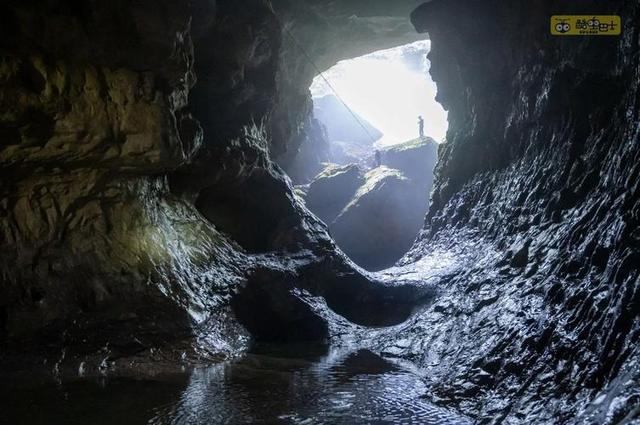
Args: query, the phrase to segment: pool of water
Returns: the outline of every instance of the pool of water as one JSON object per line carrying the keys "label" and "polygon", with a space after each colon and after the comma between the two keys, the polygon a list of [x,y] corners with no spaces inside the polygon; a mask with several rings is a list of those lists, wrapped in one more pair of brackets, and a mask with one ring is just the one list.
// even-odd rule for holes
{"label": "pool of water", "polygon": [[369,351],[310,353],[292,355],[290,350],[270,349],[257,351],[238,360],[200,369],[170,378],[154,380],[112,379],[88,379],[66,383],[19,387],[1,391],[6,406],[0,411],[0,423],[25,424],[323,424],[470,424],[467,420],[433,405],[423,398],[426,388],[420,379],[410,372],[390,363]]}

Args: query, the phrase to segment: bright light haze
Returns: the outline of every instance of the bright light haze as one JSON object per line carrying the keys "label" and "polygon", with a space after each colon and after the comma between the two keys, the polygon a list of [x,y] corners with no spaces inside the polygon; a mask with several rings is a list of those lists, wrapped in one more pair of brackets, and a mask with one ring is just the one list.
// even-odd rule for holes
{"label": "bright light haze", "polygon": [[[430,64],[426,57],[430,47],[430,41],[424,40],[400,47],[376,52],[358,58],[342,61],[323,73],[325,77],[343,100],[352,110],[367,120],[384,134],[377,144],[389,145],[406,141],[418,137],[417,116],[422,115],[425,121],[425,134],[439,142],[444,139],[448,125],[446,111],[435,100],[436,86],[428,73]],[[316,76],[310,90],[315,99],[333,93],[320,76]]]}

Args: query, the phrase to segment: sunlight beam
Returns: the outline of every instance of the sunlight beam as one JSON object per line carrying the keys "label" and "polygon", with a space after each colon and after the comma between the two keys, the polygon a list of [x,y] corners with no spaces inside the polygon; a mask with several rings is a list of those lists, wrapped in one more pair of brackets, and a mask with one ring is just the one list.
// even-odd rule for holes
{"label": "sunlight beam", "polygon": [[[340,62],[323,74],[347,105],[356,113],[364,118],[385,134],[377,143],[384,146],[400,143],[418,137],[417,116],[422,115],[425,120],[425,134],[440,142],[444,139],[448,125],[447,112],[435,101],[436,87],[428,72],[430,64],[426,56],[430,47],[429,39],[399,47],[380,51],[364,56]],[[334,94],[321,77],[317,75],[310,89],[314,98]],[[417,59],[417,65],[413,63]]]}

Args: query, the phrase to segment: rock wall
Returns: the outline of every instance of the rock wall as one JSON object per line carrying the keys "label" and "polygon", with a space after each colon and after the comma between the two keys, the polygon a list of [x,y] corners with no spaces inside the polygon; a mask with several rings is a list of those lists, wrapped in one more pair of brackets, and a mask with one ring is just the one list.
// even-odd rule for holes
{"label": "rock wall", "polygon": [[[5,2],[2,6],[0,85],[1,125],[0,163],[2,168],[0,223],[1,270],[0,287],[0,334],[5,354],[12,350],[65,357],[64,347],[72,346],[90,356],[109,348],[114,359],[160,346],[172,346],[193,335],[194,324],[202,323],[218,309],[244,274],[238,268],[244,261],[232,241],[204,219],[192,204],[170,192],[168,174],[193,163],[203,144],[203,130],[189,110],[189,93],[195,82],[190,26],[191,13],[186,4],[174,2]],[[233,351],[222,343],[210,345],[213,351]]]}
{"label": "rock wall", "polygon": [[[428,31],[432,42],[431,73],[438,86],[438,100],[448,109],[450,125],[446,143],[441,149],[433,202],[422,237],[403,261],[405,270],[419,269],[424,264],[439,265],[428,274],[441,285],[437,303],[399,332],[404,343],[388,350],[424,365],[426,377],[433,385],[433,396],[479,418],[479,423],[632,423],[637,418],[640,401],[638,339],[640,335],[640,248],[639,135],[640,41],[637,27],[640,11],[637,1],[598,2],[434,0],[419,7],[411,16],[417,30]],[[621,37],[554,37],[549,34],[549,17],[554,14],[590,14],[621,14],[624,25]]]}

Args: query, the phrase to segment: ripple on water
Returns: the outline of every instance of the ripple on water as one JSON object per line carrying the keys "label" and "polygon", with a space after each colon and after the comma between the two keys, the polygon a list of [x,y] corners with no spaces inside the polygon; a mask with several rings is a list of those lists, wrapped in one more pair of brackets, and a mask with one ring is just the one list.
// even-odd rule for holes
{"label": "ripple on water", "polygon": [[432,424],[444,425],[466,424],[470,422],[433,405],[421,397],[426,391],[424,384],[414,374],[401,370],[368,351],[359,351],[354,353],[339,355],[330,355],[320,359],[303,361],[299,359],[292,363],[291,359],[250,355],[239,361],[196,371],[180,399],[175,405],[156,410],[152,424],[234,423],[331,424]]}

